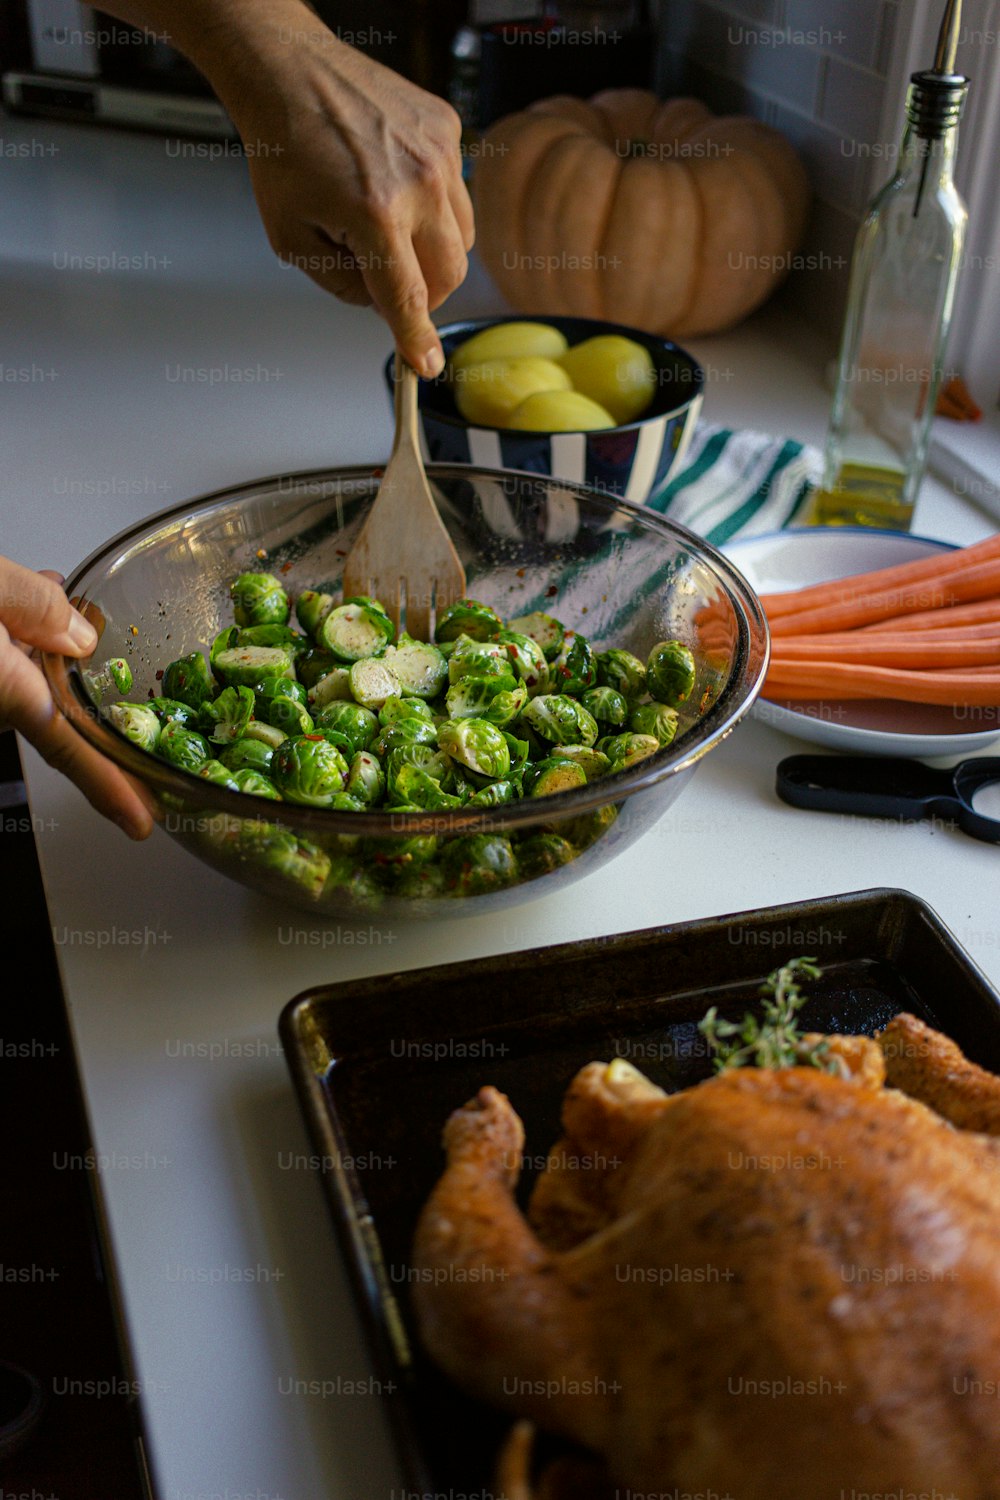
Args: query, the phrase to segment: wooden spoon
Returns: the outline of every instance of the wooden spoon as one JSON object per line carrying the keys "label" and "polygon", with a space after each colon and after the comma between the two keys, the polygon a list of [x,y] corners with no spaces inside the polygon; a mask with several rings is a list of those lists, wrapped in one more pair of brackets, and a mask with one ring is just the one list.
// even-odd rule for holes
{"label": "wooden spoon", "polygon": [[395,432],[393,449],[373,507],[346,560],[343,575],[343,598],[364,594],[380,599],[398,631],[405,616],[405,631],[417,640],[431,639],[432,615],[466,594],[465,570],[441,519],[424,470],[418,435],[418,376],[397,354],[395,368]]}

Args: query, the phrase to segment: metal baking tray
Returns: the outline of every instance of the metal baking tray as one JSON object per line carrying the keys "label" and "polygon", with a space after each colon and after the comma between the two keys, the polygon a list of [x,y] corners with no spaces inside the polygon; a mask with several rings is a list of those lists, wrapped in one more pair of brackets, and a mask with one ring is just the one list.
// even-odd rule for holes
{"label": "metal baking tray", "polygon": [[302,993],[285,1006],[278,1029],[323,1173],[325,1186],[383,1387],[406,1481],[418,1493],[492,1493],[493,1459],[511,1419],[470,1400],[429,1363],[416,1341],[409,1302],[411,1240],[419,1211],[444,1164],[439,1140],[445,1119],[487,1082],[507,1092],[526,1126],[524,1197],[557,1136],[561,1100],[574,1072],[591,1060],[625,1056],[665,1089],[686,1088],[712,1072],[697,1023],[711,1004],[734,1019],[758,1005],[757,988],[771,970],[795,955],[816,957],[825,969],[802,1016],[806,1029],[872,1034],[905,1009],[954,1038],[971,1060],[1000,1073],[1000,997],[935,913],[905,890],[878,889],[483,959],[335,984]]}

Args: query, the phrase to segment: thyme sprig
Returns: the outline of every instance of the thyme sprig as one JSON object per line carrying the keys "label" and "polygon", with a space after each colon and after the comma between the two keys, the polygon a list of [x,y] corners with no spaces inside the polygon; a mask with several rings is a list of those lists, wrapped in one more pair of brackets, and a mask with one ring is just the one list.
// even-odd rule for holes
{"label": "thyme sprig", "polygon": [[749,1065],[773,1069],[800,1066],[811,1066],[833,1072],[840,1072],[839,1060],[831,1054],[826,1038],[807,1042],[798,1028],[797,1016],[807,999],[800,986],[800,979],[818,979],[823,972],[814,958],[800,957],[773,971],[759,990],[763,998],[763,1020],[747,1012],[741,1023],[720,1019],[714,1005],[697,1026],[714,1051],[716,1072]]}

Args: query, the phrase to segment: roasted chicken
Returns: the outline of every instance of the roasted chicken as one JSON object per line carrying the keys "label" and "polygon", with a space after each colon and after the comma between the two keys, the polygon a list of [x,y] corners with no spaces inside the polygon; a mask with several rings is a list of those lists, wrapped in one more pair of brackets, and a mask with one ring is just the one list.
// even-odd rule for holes
{"label": "roasted chicken", "polygon": [[851,1492],[936,1492],[962,1500],[1000,1500],[1000,1079],[969,1064],[954,1045],[909,1016],[900,1016],[880,1039],[830,1038],[842,1076],[812,1068],[735,1069],[667,1096],[624,1061],[590,1064],[574,1079],[563,1105],[563,1133],[523,1215],[513,1198],[525,1136],[506,1096],[486,1086],[445,1126],[447,1167],[421,1215],[413,1253],[417,1267],[451,1272],[418,1280],[413,1290],[420,1333],[431,1355],[468,1391],[596,1454],[611,1491],[716,1493],[744,1500],[839,1500]]}

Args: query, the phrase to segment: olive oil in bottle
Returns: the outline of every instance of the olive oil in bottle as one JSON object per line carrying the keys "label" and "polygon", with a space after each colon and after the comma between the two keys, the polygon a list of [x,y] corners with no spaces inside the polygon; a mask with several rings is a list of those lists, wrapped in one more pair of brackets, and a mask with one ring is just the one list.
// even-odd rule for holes
{"label": "olive oil in bottle", "polygon": [[924,471],[968,216],[952,179],[959,126],[970,80],[953,72],[961,19],[961,0],[948,0],[933,69],[912,75],[906,102],[906,122],[896,171],[871,204],[856,241],[836,389],[826,446],[822,484],[814,499],[811,519],[818,524],[851,524],[907,530]]}

